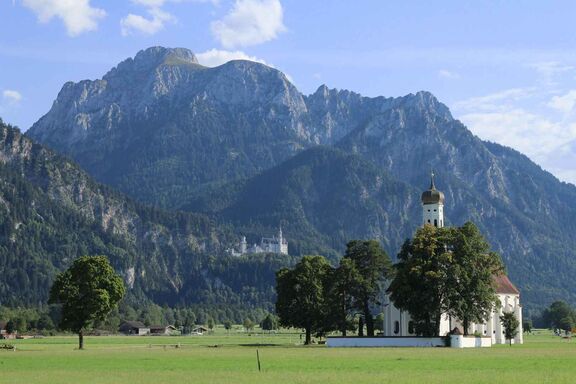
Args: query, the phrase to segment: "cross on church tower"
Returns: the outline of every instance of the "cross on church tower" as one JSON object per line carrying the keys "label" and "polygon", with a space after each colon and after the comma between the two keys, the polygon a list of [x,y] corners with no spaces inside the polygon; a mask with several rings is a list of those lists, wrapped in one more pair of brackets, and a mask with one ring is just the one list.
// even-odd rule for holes
{"label": "cross on church tower", "polygon": [[431,180],[429,189],[423,192],[421,198],[423,206],[423,225],[432,225],[439,228],[444,227],[444,218],[443,214],[444,198],[444,194],[436,189],[434,179],[435,174],[431,170]]}

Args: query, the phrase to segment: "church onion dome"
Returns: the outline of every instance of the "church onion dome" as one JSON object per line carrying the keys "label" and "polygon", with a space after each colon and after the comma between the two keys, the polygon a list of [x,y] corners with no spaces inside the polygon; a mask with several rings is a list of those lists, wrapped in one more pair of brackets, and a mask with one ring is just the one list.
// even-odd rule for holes
{"label": "church onion dome", "polygon": [[431,181],[430,188],[422,193],[421,199],[423,204],[443,204],[444,202],[444,196],[443,192],[439,191],[435,188],[434,181],[434,174],[432,173],[431,177]]}

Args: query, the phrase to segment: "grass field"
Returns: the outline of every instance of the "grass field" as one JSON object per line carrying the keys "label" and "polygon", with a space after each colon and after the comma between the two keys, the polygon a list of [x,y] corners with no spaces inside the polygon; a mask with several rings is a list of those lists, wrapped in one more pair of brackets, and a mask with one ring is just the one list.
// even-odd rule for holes
{"label": "grass field", "polygon": [[[545,332],[527,336],[524,345],[462,350],[443,348],[384,348],[332,349],[320,346],[301,347],[299,334],[255,335],[250,336],[234,332],[229,335],[220,329],[214,335],[171,337],[87,337],[85,351],[76,350],[77,337],[52,337],[37,339],[8,341],[17,346],[16,352],[0,350],[0,383],[276,383],[428,383],[576,383],[576,341],[567,341]],[[258,372],[256,357],[258,348],[263,370]]]}

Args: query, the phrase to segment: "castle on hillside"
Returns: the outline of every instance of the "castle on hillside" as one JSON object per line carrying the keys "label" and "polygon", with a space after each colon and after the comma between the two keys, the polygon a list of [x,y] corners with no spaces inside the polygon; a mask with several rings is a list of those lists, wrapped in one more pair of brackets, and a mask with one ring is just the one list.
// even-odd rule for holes
{"label": "castle on hillside", "polygon": [[245,254],[267,253],[271,253],[282,254],[288,255],[288,244],[287,240],[283,235],[282,229],[280,226],[277,236],[267,237],[262,237],[259,244],[248,245],[247,241],[245,236],[242,236],[238,251],[234,250],[231,250],[231,254],[235,256],[239,256]]}
{"label": "castle on hillside", "polygon": [[[492,339],[492,344],[506,344],[503,327],[499,317],[505,312],[513,312],[519,323],[518,333],[513,342],[519,344],[523,344],[522,313],[522,307],[520,303],[520,292],[505,274],[492,277],[500,305],[493,309],[487,321],[480,323],[473,323],[468,326],[468,334],[478,334]],[[399,310],[387,296],[384,300],[384,336],[400,337],[415,336],[414,326],[409,313]],[[432,225],[439,228],[444,227],[444,194],[435,187],[433,173],[429,189],[423,192],[421,197],[423,212],[423,225]],[[445,335],[455,328],[463,330],[463,325],[458,319],[450,317],[447,313],[441,316],[440,335]]]}

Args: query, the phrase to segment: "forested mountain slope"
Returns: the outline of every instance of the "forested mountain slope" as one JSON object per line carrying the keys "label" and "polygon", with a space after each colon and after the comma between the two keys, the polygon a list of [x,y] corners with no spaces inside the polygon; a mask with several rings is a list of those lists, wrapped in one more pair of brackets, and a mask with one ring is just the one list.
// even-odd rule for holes
{"label": "forested mountain slope", "polygon": [[159,304],[182,305],[203,304],[207,306],[226,305],[230,308],[269,308],[274,294],[272,287],[275,270],[291,262],[291,258],[267,256],[233,258],[225,254],[223,245],[230,242],[224,230],[219,229],[207,216],[188,213],[172,213],[146,207],[94,181],[76,165],[22,135],[17,129],[5,124],[0,122],[0,305],[20,306],[46,303],[49,289],[56,273],[68,267],[73,259],[82,255],[104,254],[109,257],[116,270],[123,276],[129,292],[128,299],[133,303],[152,301]]}
{"label": "forested mountain slope", "polygon": [[[393,256],[402,242],[420,223],[419,193],[428,186],[430,169],[437,173],[437,186],[446,193],[446,222],[453,225],[473,220],[503,257],[513,281],[520,287],[526,307],[544,306],[556,298],[576,302],[576,237],[576,187],[563,183],[514,150],[480,140],[450,114],[450,110],[427,91],[396,98],[377,97],[369,98],[350,91],[331,90],[322,85],[313,95],[303,96],[280,71],[254,62],[234,61],[212,69],[200,66],[189,50],[155,47],[143,51],[114,68],[100,80],[66,83],[51,109],[26,134],[74,158],[98,180],[113,185],[138,200],[173,209],[177,208],[207,213],[230,228],[230,247],[244,233],[254,242],[282,224],[296,254],[319,251],[336,257],[350,237],[378,238]],[[319,145],[335,147],[339,150],[315,147]]]}

